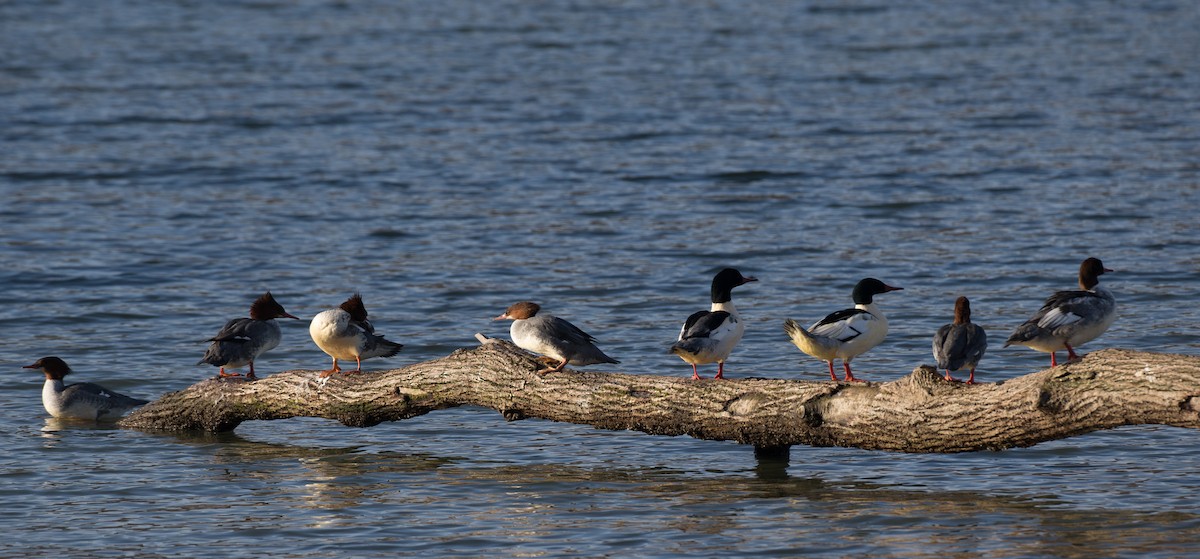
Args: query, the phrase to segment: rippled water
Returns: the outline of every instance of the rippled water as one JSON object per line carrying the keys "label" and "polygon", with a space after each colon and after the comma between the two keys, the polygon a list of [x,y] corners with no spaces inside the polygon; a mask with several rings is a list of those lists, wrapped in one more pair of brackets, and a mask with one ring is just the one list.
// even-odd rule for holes
{"label": "rippled water", "polygon": [[[1007,452],[938,456],[795,447],[787,469],[756,463],[749,449],[734,444],[601,431],[534,420],[508,423],[489,410],[459,409],[363,430],[307,419],[245,424],[234,435],[175,437],[46,420],[36,376],[17,368],[50,353],[67,358],[79,377],[145,398],[183,388],[214,373],[196,363],[207,337],[267,288],[293,313],[306,318],[360,290],[380,330],[406,344],[405,352],[375,369],[438,357],[506,327],[488,320],[516,300],[533,299],[596,335],[625,371],[686,376],[691,368],[665,351],[683,318],[706,305],[711,274],[729,264],[762,280],[734,292],[749,331],[729,363],[729,375],[822,379],[823,365],[796,352],[780,330],[784,317],[807,322],[848,304],[852,283],[869,274],[907,289],[879,299],[893,326],[886,343],[855,361],[862,377],[887,381],[931,361],[928,339],[963,293],[997,343],[1052,290],[1071,287],[1080,259],[1094,254],[1118,272],[1103,278],[1118,297],[1121,316],[1096,346],[1196,354],[1200,124],[1200,5],[1188,2],[1030,3],[524,2],[125,2],[3,2],[0,17],[0,356],[11,380],[0,388],[4,554],[90,556],[605,556],[1176,557],[1190,555],[1200,531],[1200,470],[1193,431],[1137,426]],[[259,363],[262,371],[326,366],[300,322],[284,324],[284,343]],[[979,373],[987,382],[1045,367],[1046,355],[994,343]]]}

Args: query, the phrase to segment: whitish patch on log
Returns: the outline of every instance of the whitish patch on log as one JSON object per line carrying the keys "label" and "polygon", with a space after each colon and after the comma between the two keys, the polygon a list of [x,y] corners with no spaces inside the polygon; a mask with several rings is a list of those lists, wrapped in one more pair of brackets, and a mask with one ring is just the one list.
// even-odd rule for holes
{"label": "whitish patch on log", "polygon": [[903,452],[944,453],[1021,447],[1124,425],[1155,424],[1200,429],[1200,357],[1112,349],[1095,351],[1082,360],[1002,382],[970,385],[946,382],[932,367],[923,366],[891,382],[860,384],[754,378],[692,381],[689,377],[574,371],[537,375],[544,364],[505,340],[487,339],[479,347],[457,350],[448,356],[396,369],[320,379],[316,370],[285,371],[253,382],[210,379],[165,396],[135,411],[120,423],[127,428],[172,431],[231,431],[245,420],[271,420],[302,416],[334,419],[348,426],[365,427],[422,415],[440,409],[469,405],[494,409],[510,420],[534,418],[589,425],[609,430],[634,430],[656,435],[687,435],[701,439],[734,441],[764,449],[781,449],[790,445],[839,446]]}

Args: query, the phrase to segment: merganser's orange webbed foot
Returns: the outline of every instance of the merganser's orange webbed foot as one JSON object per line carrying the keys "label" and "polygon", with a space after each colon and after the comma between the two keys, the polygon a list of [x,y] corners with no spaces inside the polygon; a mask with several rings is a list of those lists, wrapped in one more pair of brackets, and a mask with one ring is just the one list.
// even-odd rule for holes
{"label": "merganser's orange webbed foot", "polygon": [[844,382],[856,382],[863,383],[867,382],[867,381],[854,377],[851,370],[849,363],[844,363],[844,369],[845,373]]}
{"label": "merganser's orange webbed foot", "polygon": [[327,378],[337,372],[341,372],[341,370],[337,363],[335,358],[331,369],[322,371],[319,376],[322,378]]}
{"label": "merganser's orange webbed foot", "polygon": [[[561,372],[564,368],[568,361],[567,359],[563,359],[554,367],[550,367],[537,371],[537,374],[542,375],[554,372]],[[553,362],[553,358],[550,358],[549,362]]]}
{"label": "merganser's orange webbed foot", "polygon": [[961,382],[961,381],[952,377],[951,372],[952,371],[947,370],[944,377],[945,380],[951,382]]}
{"label": "merganser's orange webbed foot", "polygon": [[697,365],[693,363],[693,375],[692,380],[700,380],[701,378],[698,374]]}
{"label": "merganser's orange webbed foot", "polygon": [[224,378],[243,377],[242,373],[234,372],[226,372],[223,367],[221,367],[218,374],[219,378]]}
{"label": "merganser's orange webbed foot", "polygon": [[714,377],[714,379],[724,379],[723,374],[723,362],[718,362],[718,372]]}

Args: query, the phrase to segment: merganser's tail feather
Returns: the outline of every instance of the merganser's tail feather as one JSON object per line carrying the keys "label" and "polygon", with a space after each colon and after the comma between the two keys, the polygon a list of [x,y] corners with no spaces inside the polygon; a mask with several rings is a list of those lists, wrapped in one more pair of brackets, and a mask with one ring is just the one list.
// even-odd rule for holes
{"label": "merganser's tail feather", "polygon": [[402,344],[385,339],[385,337],[381,335],[368,334],[364,349],[360,357],[363,359],[379,357],[392,357],[399,353],[404,346]]}
{"label": "merganser's tail feather", "polygon": [[840,344],[839,340],[831,337],[815,335],[811,333],[794,320],[786,319],[784,325],[784,329],[793,343],[804,353],[823,359],[832,359],[831,355],[835,354]]}

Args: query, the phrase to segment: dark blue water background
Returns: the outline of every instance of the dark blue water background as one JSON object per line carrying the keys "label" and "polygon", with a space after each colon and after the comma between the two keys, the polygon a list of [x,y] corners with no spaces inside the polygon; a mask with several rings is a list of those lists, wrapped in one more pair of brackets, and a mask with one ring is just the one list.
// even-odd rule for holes
{"label": "dark blue water background", "polygon": [[[1079,261],[1096,255],[1117,272],[1102,279],[1118,296],[1120,319],[1089,346],[1196,354],[1200,122],[1200,5],[1193,2],[540,2],[268,2],[4,2],[0,7],[0,363],[8,373],[0,391],[0,487],[5,555],[184,557],[516,556],[525,557],[974,557],[1187,556],[1200,538],[1200,468],[1194,431],[1137,426],[1006,452],[935,456],[796,447],[787,472],[760,470],[749,449],[734,444],[603,431],[533,420],[507,423],[490,410],[459,409],[362,430],[309,419],[244,424],[234,435],[175,437],[47,420],[39,401],[40,379],[18,367],[50,353],[65,357],[85,379],[145,398],[184,388],[214,373],[198,361],[207,338],[265,289],[304,319],[361,290],[379,330],[406,344],[403,354],[368,369],[432,359],[474,342],[472,334],[506,335],[506,325],[489,321],[512,302],[529,298],[590,331],[627,372],[688,375],[691,368],[665,351],[685,316],[706,306],[711,275],[729,265],[761,279],[734,294],[749,331],[729,362],[728,374],[822,380],[825,366],[798,353],[781,331],[784,317],[809,322],[846,305],[855,280],[873,275],[906,290],[879,298],[893,325],[886,342],[854,363],[863,378],[889,381],[930,360],[929,339],[963,293],[994,341],[978,376],[992,382],[1045,367],[1046,355],[999,344],[1053,290],[1073,287]],[[329,365],[308,339],[305,320],[283,324],[284,343],[258,363],[261,372]]]}

